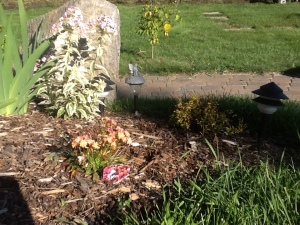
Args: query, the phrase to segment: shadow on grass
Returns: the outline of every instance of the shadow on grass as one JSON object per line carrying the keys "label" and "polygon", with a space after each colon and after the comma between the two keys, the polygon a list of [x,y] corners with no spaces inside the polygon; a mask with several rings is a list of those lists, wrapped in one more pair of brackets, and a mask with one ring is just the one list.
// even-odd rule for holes
{"label": "shadow on grass", "polygon": [[12,177],[0,177],[0,224],[3,225],[34,225],[34,222],[31,216],[31,214],[27,204],[20,190],[18,182]]}
{"label": "shadow on grass", "polygon": [[300,78],[300,67],[296,67],[294,68],[293,68],[283,71],[283,75],[294,77]]}

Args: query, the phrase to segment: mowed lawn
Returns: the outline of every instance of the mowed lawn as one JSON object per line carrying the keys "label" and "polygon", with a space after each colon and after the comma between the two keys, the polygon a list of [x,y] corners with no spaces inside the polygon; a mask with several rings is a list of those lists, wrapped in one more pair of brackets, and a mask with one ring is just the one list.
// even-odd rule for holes
{"label": "mowed lawn", "polygon": [[[159,42],[155,47],[154,59],[151,58],[151,46],[146,36],[139,36],[136,32],[143,5],[117,5],[120,11],[121,23],[121,50],[120,71],[121,75],[128,74],[128,63],[137,63],[142,74],[167,75],[171,73],[182,73],[191,74],[199,72],[222,72],[226,71],[245,72],[254,72],[259,73],[272,71],[281,72],[292,70],[300,73],[300,3],[290,3],[285,5],[275,4],[179,4],[177,8],[182,18],[181,22],[173,23],[168,37],[164,37],[162,31]],[[47,12],[53,8],[28,9],[28,17],[32,18]],[[17,10],[6,12],[12,15],[12,23],[18,23]],[[166,6],[172,10],[173,5]]]}
{"label": "mowed lawn", "polygon": [[161,35],[160,42],[155,48],[155,57],[151,60],[151,47],[146,37],[136,34],[139,19],[142,6],[126,5],[118,5],[121,17],[121,58],[120,69],[122,74],[128,73],[128,63],[138,63],[142,71],[147,74],[158,74],[163,75],[171,73],[195,73],[201,71],[242,71],[246,72],[285,71],[291,69],[299,69],[300,65],[300,3],[292,3],[287,5],[271,4],[196,4],[179,4],[178,9],[182,18],[181,22],[175,23],[167,38]]}

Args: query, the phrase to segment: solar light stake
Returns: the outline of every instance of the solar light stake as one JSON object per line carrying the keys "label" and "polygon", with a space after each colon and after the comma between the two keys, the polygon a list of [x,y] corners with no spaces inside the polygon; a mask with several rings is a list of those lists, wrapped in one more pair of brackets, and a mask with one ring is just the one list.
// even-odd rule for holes
{"label": "solar light stake", "polygon": [[100,115],[103,115],[105,110],[105,101],[109,93],[110,92],[104,92],[100,93],[100,96],[99,96],[102,103],[99,104]]}
{"label": "solar light stake", "polygon": [[105,110],[105,102],[109,94],[109,92],[113,90],[114,89],[110,86],[116,84],[112,81],[111,81],[110,77],[106,75],[101,73],[98,78],[98,79],[102,79],[105,83],[106,85],[103,91],[99,93],[99,99],[100,99],[102,103],[99,104],[99,107],[100,115],[103,115]]}
{"label": "solar light stake", "polygon": [[273,82],[263,85],[258,89],[254,91],[251,92],[260,96],[252,100],[258,103],[258,108],[260,111],[262,115],[261,116],[261,120],[259,132],[258,137],[257,146],[258,152],[260,152],[263,145],[264,139],[265,139],[268,122],[269,121],[272,114],[276,112],[278,107],[283,106],[283,103],[279,100],[284,99],[288,99],[288,97],[284,94],[282,89]]}
{"label": "solar light stake", "polygon": [[260,127],[258,135],[257,146],[258,151],[260,152],[264,141],[265,140],[267,127],[271,116],[270,114],[260,113],[262,114],[261,117]]}
{"label": "solar light stake", "polygon": [[134,111],[135,113],[138,112],[138,95],[134,95]]}
{"label": "solar light stake", "polygon": [[138,71],[137,66],[137,64],[133,65],[134,64],[129,64],[129,67],[131,75],[125,79],[125,83],[129,84],[130,86],[130,91],[134,98],[134,111],[137,116],[138,114],[138,96],[141,91],[141,86],[144,84],[145,80],[142,76]]}

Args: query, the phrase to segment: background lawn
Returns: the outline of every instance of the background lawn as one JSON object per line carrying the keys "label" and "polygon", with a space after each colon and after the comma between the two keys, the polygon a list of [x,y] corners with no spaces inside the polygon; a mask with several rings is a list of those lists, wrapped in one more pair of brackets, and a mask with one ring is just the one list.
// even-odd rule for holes
{"label": "background lawn", "polygon": [[[136,33],[142,5],[128,5],[118,4],[121,18],[121,49],[120,72],[122,76],[128,73],[128,63],[138,63],[141,73],[146,74],[166,75],[172,73],[183,73],[192,74],[200,71],[215,72],[233,71],[238,72],[255,72],[259,73],[271,71],[282,72],[290,69],[300,74],[300,3],[291,3],[286,5],[272,4],[179,4],[178,9],[183,20],[175,24],[171,30],[168,37],[164,37],[162,32],[159,44],[155,48],[154,59],[151,59],[151,47],[146,36],[140,36]],[[36,17],[54,8],[45,8],[27,9],[29,18]],[[10,10],[13,22],[18,21],[17,10]],[[210,12],[218,12],[218,15],[205,15]]]}
{"label": "background lawn", "polygon": [[[128,62],[138,63],[143,73],[148,74],[187,73],[194,73],[200,71],[252,71],[256,72],[271,71],[284,71],[290,69],[300,67],[300,4],[294,3],[285,5],[273,4],[269,5],[263,4],[199,4],[195,5],[187,4],[182,4],[178,6],[182,17],[182,21],[174,25],[170,32],[168,37],[161,36],[160,44],[156,46],[155,55],[154,59],[151,59],[151,47],[146,37],[140,36],[136,34],[136,30],[139,18],[139,12],[143,6],[127,5],[118,5],[121,17],[121,36],[122,40],[120,69],[122,74],[128,73]],[[219,15],[205,15],[206,12],[219,12]],[[220,17],[215,19],[208,17]],[[227,19],[220,19],[222,17]]]}

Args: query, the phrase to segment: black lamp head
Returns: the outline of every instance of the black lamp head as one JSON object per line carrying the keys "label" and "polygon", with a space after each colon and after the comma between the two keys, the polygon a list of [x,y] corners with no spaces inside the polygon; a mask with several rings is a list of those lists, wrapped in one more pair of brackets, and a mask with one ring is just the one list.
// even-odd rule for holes
{"label": "black lamp head", "polygon": [[279,100],[284,99],[288,99],[288,97],[284,94],[282,89],[277,85],[273,82],[260,86],[260,88],[251,92],[255,94],[260,96],[252,100],[254,101],[262,104],[274,106],[283,106],[283,103]]}
{"label": "black lamp head", "polygon": [[252,91],[252,93],[259,95],[259,96],[268,98],[280,100],[281,99],[289,99],[283,92],[283,90],[273,82],[260,86],[260,88],[256,90]]}

